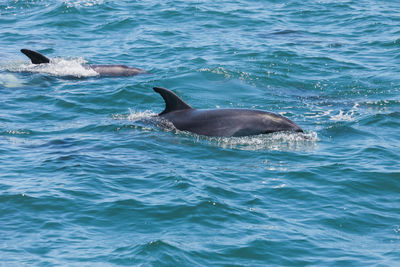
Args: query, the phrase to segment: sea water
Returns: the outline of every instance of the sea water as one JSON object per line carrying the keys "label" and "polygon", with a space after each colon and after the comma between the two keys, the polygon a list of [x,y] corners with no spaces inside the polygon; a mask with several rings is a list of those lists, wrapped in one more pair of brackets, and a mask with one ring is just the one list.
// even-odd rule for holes
{"label": "sea water", "polygon": [[[245,1],[198,1],[2,0],[0,7],[0,266],[98,266],[121,265],[157,266],[261,266],[276,265],[305,266],[397,266],[400,261],[400,4],[396,1],[353,0],[343,1]],[[195,108],[250,108],[280,113],[304,128],[305,134],[282,133],[236,138],[204,137],[152,123],[153,117],[164,109],[164,100],[151,89],[154,85],[170,89]],[[149,74],[130,77],[104,78],[85,68],[83,64],[122,64],[146,70]],[[53,60],[49,65],[34,65],[20,52],[21,48],[36,50]]]}

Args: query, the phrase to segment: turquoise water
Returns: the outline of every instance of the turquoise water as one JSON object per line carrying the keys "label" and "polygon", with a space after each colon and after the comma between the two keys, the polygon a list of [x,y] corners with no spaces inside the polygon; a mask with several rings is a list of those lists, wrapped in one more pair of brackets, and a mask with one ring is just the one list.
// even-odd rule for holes
{"label": "turquoise water", "polygon": [[[245,1],[120,1],[84,0],[32,1],[5,0],[0,3],[0,206],[0,262],[5,265],[74,266],[142,265],[147,266],[262,266],[271,265],[364,266],[369,265],[396,266],[400,260],[400,75],[400,3],[396,1]],[[156,126],[150,118],[164,109],[164,100],[152,90],[153,85],[169,88],[195,108],[255,108],[279,113],[293,120],[305,130],[305,134],[276,134],[237,138],[209,138]],[[123,64],[148,70],[149,75],[101,79],[81,66],[85,62],[97,64]],[[34,66],[18,51],[22,48],[37,50],[54,60],[50,66]]]}

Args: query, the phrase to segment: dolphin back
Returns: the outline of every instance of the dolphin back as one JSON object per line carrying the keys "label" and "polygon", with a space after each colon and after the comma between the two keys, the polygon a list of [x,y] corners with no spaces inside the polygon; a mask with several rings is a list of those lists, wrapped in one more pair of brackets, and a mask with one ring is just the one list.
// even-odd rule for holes
{"label": "dolphin back", "polygon": [[302,129],[292,121],[287,118],[275,113],[260,110],[244,109],[208,109],[204,110],[200,109],[192,109],[188,110],[173,112],[162,115],[162,117],[168,120],[179,130],[192,132],[200,135],[211,136],[215,136],[236,137],[263,134],[286,131],[289,132],[302,132]]}
{"label": "dolphin back", "polygon": [[141,69],[137,68],[129,67],[125,65],[99,65],[91,64],[89,65],[85,65],[86,67],[91,69],[98,73],[102,76],[132,76],[140,74],[146,74],[147,72]]}
{"label": "dolphin back", "polygon": [[33,64],[37,64],[48,63],[51,61],[48,58],[37,52],[32,50],[25,49],[21,49],[21,52],[26,55],[30,59]]}
{"label": "dolphin back", "polygon": [[164,111],[159,114],[160,115],[161,115],[174,111],[190,109],[194,109],[191,106],[184,102],[184,101],[171,91],[167,89],[159,87],[154,87],[153,90],[158,93],[162,96],[165,102],[166,106]]}
{"label": "dolphin back", "polygon": [[295,123],[282,115],[266,111],[249,109],[217,109],[201,110],[195,109],[187,104],[174,93],[164,88],[158,87],[152,88],[162,96],[166,104],[166,109],[158,115],[168,120],[179,130],[192,132],[200,135],[211,136],[236,136],[245,136],[285,131],[298,132],[304,131]]}

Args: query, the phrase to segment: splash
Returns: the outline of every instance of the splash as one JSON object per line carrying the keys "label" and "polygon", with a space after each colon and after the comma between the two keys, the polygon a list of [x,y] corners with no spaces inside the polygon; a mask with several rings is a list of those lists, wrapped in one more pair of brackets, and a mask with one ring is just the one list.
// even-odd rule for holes
{"label": "splash", "polygon": [[5,134],[12,135],[28,135],[32,133],[30,130],[20,129],[16,129],[18,130],[7,130],[3,133]]}
{"label": "splash", "polygon": [[8,71],[21,72],[43,73],[57,76],[70,76],[79,78],[88,77],[98,76],[99,74],[92,69],[86,67],[83,65],[87,62],[81,58],[76,59],[54,58],[47,64],[22,64],[14,66],[9,66]]}
{"label": "splash", "polygon": [[148,110],[139,112],[129,109],[130,113],[131,114],[113,114],[112,117],[113,119],[118,120],[128,120],[134,122],[138,121],[155,119],[157,114],[153,112]]}
{"label": "splash", "polygon": [[115,120],[126,121],[126,120],[130,121],[129,125],[124,125],[124,127],[140,129],[143,131],[151,131],[155,130],[158,125],[158,121],[156,116],[157,114],[152,112],[148,110],[140,112],[137,112],[133,110],[129,109],[130,113],[131,114],[112,114],[111,118]]}
{"label": "splash", "polygon": [[233,149],[253,151],[260,150],[273,150],[284,151],[305,150],[309,150],[315,148],[316,144],[319,140],[316,132],[295,133],[289,132],[277,132],[277,133],[258,135],[253,136],[235,137],[205,137],[206,141],[226,149]]}
{"label": "splash", "polygon": [[12,88],[19,87],[23,86],[25,84],[19,79],[15,75],[8,73],[4,73],[6,74],[0,74],[0,87]]}
{"label": "splash", "polygon": [[69,8],[73,7],[78,8],[85,7],[89,7],[97,5],[100,5],[104,3],[104,0],[65,0],[65,2],[64,2],[67,6]]}
{"label": "splash", "polygon": [[339,114],[335,115],[332,115],[330,119],[333,121],[354,121],[357,114],[359,104],[357,103],[356,102],[350,111],[345,112],[342,110],[339,111]]}
{"label": "splash", "polygon": [[218,67],[216,68],[202,68],[198,71],[201,72],[208,72],[224,76],[226,78],[230,78],[234,75],[232,74],[234,73],[230,72],[222,67]]}
{"label": "splash", "polygon": [[340,109],[339,114],[331,116],[330,120],[335,121],[353,121],[354,119],[354,110],[351,110],[347,112],[344,112],[342,109],[341,111]]}
{"label": "splash", "polygon": [[154,118],[157,114],[153,112],[148,110],[141,112],[135,112],[134,110],[130,109],[129,108],[130,113],[127,117],[128,120],[132,121],[136,121],[149,119]]}

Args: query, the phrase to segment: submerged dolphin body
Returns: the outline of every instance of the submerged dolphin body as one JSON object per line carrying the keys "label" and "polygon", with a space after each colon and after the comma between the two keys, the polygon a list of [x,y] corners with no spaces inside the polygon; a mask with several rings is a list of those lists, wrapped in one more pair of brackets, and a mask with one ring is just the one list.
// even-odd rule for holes
{"label": "submerged dolphin body", "polygon": [[221,109],[199,110],[193,108],[187,104],[174,93],[164,88],[154,87],[153,89],[163,97],[166,105],[165,110],[158,115],[163,118],[169,121],[179,130],[192,132],[200,135],[220,137],[234,137],[264,134],[283,131],[300,132],[304,132],[297,124],[286,118],[278,114],[273,113],[260,110],[242,109]]}
{"label": "submerged dolphin body", "polygon": [[[90,64],[86,65],[83,65],[85,68],[90,69],[96,72],[102,76],[133,76],[139,74],[144,74],[147,72],[138,68],[129,67],[125,65],[95,65]],[[50,59],[39,53],[35,51],[26,49],[21,49],[21,52],[31,59],[32,64],[41,64],[50,63]]]}

